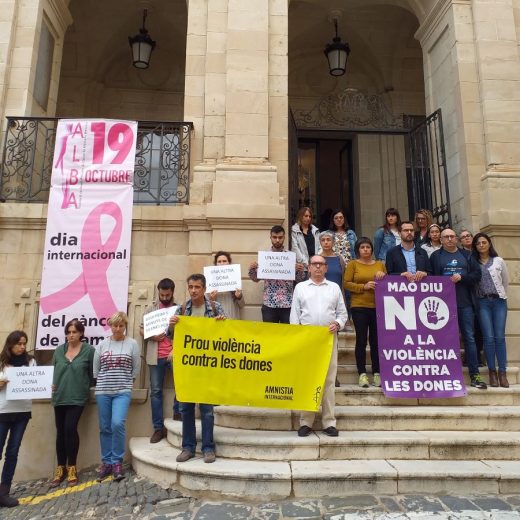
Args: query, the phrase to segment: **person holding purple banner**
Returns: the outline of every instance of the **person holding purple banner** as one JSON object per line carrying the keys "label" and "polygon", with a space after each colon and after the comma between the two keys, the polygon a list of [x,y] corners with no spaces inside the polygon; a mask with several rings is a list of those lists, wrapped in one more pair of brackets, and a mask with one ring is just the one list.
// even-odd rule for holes
{"label": "person holding purple banner", "polygon": [[355,248],[357,259],[348,263],[344,278],[344,287],[352,293],[352,306],[351,311],[356,333],[355,355],[359,378],[359,387],[369,388],[369,382],[366,372],[366,346],[368,337],[371,356],[373,380],[373,385],[377,387],[381,386],[378,350],[377,323],[375,304],[375,291],[376,281],[381,280],[386,274],[385,264],[381,261],[373,259],[373,246],[371,240],[366,237],[362,237],[356,241]]}
{"label": "person holding purple banner", "polygon": [[386,257],[386,269],[388,274],[393,275],[400,275],[406,278],[408,282],[419,281],[429,274],[431,274],[431,268],[427,252],[414,242],[414,224],[410,221],[404,221],[401,225],[400,236],[401,240],[401,244],[389,250]]}
{"label": "person holding purple banner", "polygon": [[[509,383],[506,376],[507,359],[505,336],[505,330],[507,314],[507,291],[509,280],[507,267],[503,259],[499,257],[488,235],[484,233],[477,233],[473,239],[473,256],[479,262],[482,276],[477,288],[477,293],[479,300],[479,316],[484,342],[484,351],[489,371],[489,378],[490,386],[509,388]],[[498,376],[496,368],[496,362],[498,362]]]}
{"label": "person holding purple banner", "polygon": [[477,304],[475,296],[475,290],[481,279],[481,269],[473,256],[464,254],[457,246],[457,236],[451,228],[447,227],[441,233],[442,248],[434,252],[431,257],[432,270],[434,275],[447,276],[456,284],[457,311],[459,327],[465,347],[465,354],[472,386],[484,390],[488,387],[480,375],[474,332],[475,309]]}

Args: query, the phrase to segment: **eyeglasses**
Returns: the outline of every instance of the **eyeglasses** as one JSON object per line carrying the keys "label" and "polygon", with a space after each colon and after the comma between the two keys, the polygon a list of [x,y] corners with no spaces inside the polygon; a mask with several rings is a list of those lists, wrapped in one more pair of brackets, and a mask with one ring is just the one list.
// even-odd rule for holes
{"label": "eyeglasses", "polygon": [[316,267],[322,267],[326,265],[326,263],[318,262],[311,262],[310,265]]}
{"label": "eyeglasses", "polygon": [[401,231],[404,233],[412,233],[415,231],[412,229],[402,229]]}
{"label": "eyeglasses", "polygon": [[442,236],[440,237],[448,240],[452,240],[453,238],[453,240],[457,238],[456,235],[444,235],[446,236]]}
{"label": "eyeglasses", "polygon": [[466,235],[462,235],[461,234],[460,239],[467,239],[472,237],[472,235],[467,234]]}

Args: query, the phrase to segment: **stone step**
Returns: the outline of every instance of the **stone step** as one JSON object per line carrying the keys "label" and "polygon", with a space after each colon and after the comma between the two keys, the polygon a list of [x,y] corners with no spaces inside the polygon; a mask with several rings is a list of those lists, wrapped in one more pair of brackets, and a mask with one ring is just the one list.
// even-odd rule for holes
{"label": "stone step", "polygon": [[[368,431],[364,430],[340,431],[339,437],[331,438],[318,430],[307,437],[298,437],[296,431],[264,431],[227,428],[214,426],[214,438],[218,455],[230,459],[263,460],[270,461],[303,460],[379,459],[383,458],[436,460],[441,459],[466,460],[520,460],[520,435],[516,432],[488,431],[458,431],[455,437],[452,431]],[[164,422],[168,432],[168,442],[180,450],[182,442],[182,426],[180,422],[168,420]],[[200,446],[200,423],[197,421],[197,436]]]}
{"label": "stone step", "polygon": [[[340,382],[344,384],[354,384],[358,383],[359,376],[355,365],[346,365],[338,364],[337,375]],[[509,367],[507,370],[507,377],[510,384],[518,384],[519,367]],[[482,367],[478,370],[487,384],[489,381],[488,374],[488,370],[486,367]],[[467,367],[463,367],[463,372],[466,385],[471,384]],[[369,364],[366,365],[369,372],[368,375],[370,382],[372,382],[372,374],[370,373],[371,369]]]}
{"label": "stone step", "polygon": [[205,464],[199,456],[184,463],[177,463],[175,459],[179,451],[165,440],[151,445],[148,438],[132,438],[129,445],[133,467],[138,474],[166,487],[177,486],[196,496],[235,498],[250,500],[272,500],[293,497],[335,497],[359,494],[411,494],[415,493],[464,494],[471,490],[472,494],[504,494],[517,492],[520,482],[520,469],[517,461],[404,460],[381,459],[373,460],[319,460],[278,462],[228,459],[220,457],[212,464]]}
{"label": "stone step", "polygon": [[355,384],[343,384],[338,388],[336,388],[336,405],[357,406],[411,406],[416,407],[417,405],[430,406],[520,406],[520,385],[513,385],[508,388],[489,388],[483,391],[472,387],[467,387],[468,395],[464,397],[437,399],[404,399],[386,398],[381,389],[376,387],[362,388]]}
{"label": "stone step", "polygon": [[[482,431],[515,432],[520,431],[520,407],[463,406],[459,407],[427,406],[408,407],[404,406],[345,406],[337,405],[335,411],[338,429],[344,431],[397,431],[401,430],[412,431],[426,430],[445,431]],[[227,406],[217,406],[215,410],[215,425],[231,429],[285,431],[297,430],[299,426],[299,411],[281,410],[265,408],[254,408]],[[318,413],[314,425],[320,425]]]}

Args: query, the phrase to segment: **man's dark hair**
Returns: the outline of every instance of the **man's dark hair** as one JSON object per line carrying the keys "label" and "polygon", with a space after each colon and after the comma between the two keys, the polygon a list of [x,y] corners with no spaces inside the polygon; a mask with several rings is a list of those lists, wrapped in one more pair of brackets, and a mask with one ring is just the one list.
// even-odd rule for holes
{"label": "man's dark hair", "polygon": [[189,283],[191,281],[200,281],[205,289],[206,285],[206,279],[204,275],[199,273],[195,273],[197,274],[191,274],[187,279],[187,283]]}
{"label": "man's dark hair", "polygon": [[157,286],[158,291],[159,290],[170,290],[174,291],[175,287],[175,285],[174,281],[169,278],[165,278],[161,280],[160,280]]}
{"label": "man's dark hair", "polygon": [[278,225],[276,225],[272,227],[270,231],[270,234],[277,234],[281,233],[285,234],[285,230],[282,226]]}
{"label": "man's dark hair", "polygon": [[401,222],[401,227],[405,224],[409,224],[415,227],[414,223],[412,221],[408,220],[405,220]]}

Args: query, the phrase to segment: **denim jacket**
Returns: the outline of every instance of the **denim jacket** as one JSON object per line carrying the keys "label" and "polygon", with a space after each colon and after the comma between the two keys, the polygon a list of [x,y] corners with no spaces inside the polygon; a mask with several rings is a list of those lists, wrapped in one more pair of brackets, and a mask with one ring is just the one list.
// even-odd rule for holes
{"label": "denim jacket", "polygon": [[394,235],[391,231],[387,232],[383,229],[385,228],[381,227],[376,230],[374,238],[374,255],[376,260],[380,260],[385,261],[387,252],[393,247],[396,246],[396,240]]}

